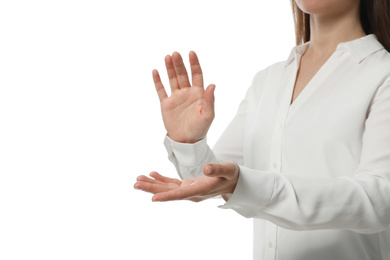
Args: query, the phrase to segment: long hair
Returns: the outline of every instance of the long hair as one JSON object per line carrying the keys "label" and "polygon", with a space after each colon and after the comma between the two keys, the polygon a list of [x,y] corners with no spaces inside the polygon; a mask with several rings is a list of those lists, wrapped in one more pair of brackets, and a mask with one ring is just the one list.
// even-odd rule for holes
{"label": "long hair", "polygon": [[[375,34],[378,40],[384,47],[390,53],[390,0],[361,0],[360,5],[360,19],[364,30],[366,34]],[[294,19],[296,40],[296,44],[299,45],[304,43],[310,40],[310,15],[302,11],[296,4],[295,0],[291,0],[292,10]]]}

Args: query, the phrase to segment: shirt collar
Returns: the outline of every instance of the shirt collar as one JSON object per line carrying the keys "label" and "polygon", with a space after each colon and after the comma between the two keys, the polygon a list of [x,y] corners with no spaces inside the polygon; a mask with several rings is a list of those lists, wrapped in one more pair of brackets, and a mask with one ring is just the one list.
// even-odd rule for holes
{"label": "shirt collar", "polygon": [[360,63],[370,55],[384,48],[381,43],[377,40],[377,38],[374,34],[370,34],[358,39],[348,42],[340,43],[337,48],[341,50],[345,49],[346,50],[348,49],[354,56],[357,60],[359,64]]}
{"label": "shirt collar", "polygon": [[[363,37],[347,42],[343,42],[338,44],[336,50],[343,51],[348,51],[352,53],[358,63],[360,63],[366,58],[370,55],[384,48],[381,43],[377,39],[377,38],[374,34],[370,34]],[[297,58],[297,56],[302,54],[308,46],[310,42],[306,42],[304,44],[296,46],[292,49],[285,66],[286,67]]]}
{"label": "shirt collar", "polygon": [[308,47],[310,42],[307,42],[301,45],[296,46],[292,49],[288,58],[286,62],[285,68],[286,67],[295,60],[296,60],[298,55],[300,56],[301,55],[305,52],[306,48]]}

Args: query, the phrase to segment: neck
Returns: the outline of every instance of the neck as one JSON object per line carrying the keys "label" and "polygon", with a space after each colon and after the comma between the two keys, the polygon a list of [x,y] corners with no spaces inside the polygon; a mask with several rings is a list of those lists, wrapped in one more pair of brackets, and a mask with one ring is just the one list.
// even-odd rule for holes
{"label": "neck", "polygon": [[350,41],[366,36],[361,24],[358,10],[351,9],[347,14],[329,16],[312,14],[310,17],[310,43],[307,52],[311,53],[314,56],[321,56],[328,55],[336,50],[338,43]]}

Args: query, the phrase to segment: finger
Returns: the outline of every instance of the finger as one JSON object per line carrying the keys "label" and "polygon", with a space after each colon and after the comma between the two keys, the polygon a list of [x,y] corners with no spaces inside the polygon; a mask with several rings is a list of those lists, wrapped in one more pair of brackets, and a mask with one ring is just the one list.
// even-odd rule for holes
{"label": "finger", "polygon": [[171,186],[157,183],[153,183],[141,181],[137,181],[134,185],[134,188],[140,190],[151,193],[156,194],[156,193],[167,192],[171,190],[172,188]]}
{"label": "finger", "polygon": [[204,93],[204,99],[208,104],[214,108],[214,104],[215,98],[214,93],[216,86],[214,84],[210,84],[207,88],[205,92]]}
{"label": "finger", "polygon": [[238,175],[239,171],[239,167],[236,163],[228,162],[224,162],[220,164],[207,164],[203,167],[203,171],[206,176],[213,177],[223,177],[229,179],[231,179]]}
{"label": "finger", "polygon": [[156,172],[151,172],[150,175],[152,177],[155,179],[164,183],[173,183],[179,185],[181,185],[181,181],[177,179],[167,177],[163,176]]}
{"label": "finger", "polygon": [[137,181],[147,182],[151,183],[160,184],[167,185],[167,184],[155,179],[153,179],[143,175],[137,177]]}
{"label": "finger", "polygon": [[165,58],[165,64],[167,71],[168,76],[172,92],[179,89],[179,84],[177,78],[176,72],[174,66],[172,58],[169,54]]}
{"label": "finger", "polygon": [[203,81],[203,75],[199,61],[197,56],[195,52],[193,51],[191,51],[189,55],[190,64],[191,68],[192,78],[192,86],[194,86],[204,88]]}
{"label": "finger", "polygon": [[189,80],[186,68],[185,67],[182,58],[180,54],[176,52],[175,51],[172,55],[172,58],[174,66],[176,73],[177,79],[179,84],[179,88],[186,88],[191,86]]}
{"label": "finger", "polygon": [[153,79],[155,86],[160,102],[167,97],[167,94],[163,85],[161,81],[161,79],[157,70],[153,70],[152,75],[153,75]]}

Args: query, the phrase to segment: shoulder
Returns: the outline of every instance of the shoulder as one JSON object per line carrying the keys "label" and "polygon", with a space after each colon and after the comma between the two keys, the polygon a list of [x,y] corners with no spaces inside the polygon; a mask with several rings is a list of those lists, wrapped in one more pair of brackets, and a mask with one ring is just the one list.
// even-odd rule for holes
{"label": "shoulder", "polygon": [[383,49],[378,50],[370,55],[360,63],[370,63],[371,65],[380,67],[381,66],[386,66],[387,64],[387,71],[389,71],[390,73],[390,54],[385,48],[381,48]]}
{"label": "shoulder", "polygon": [[366,82],[367,85],[364,87],[372,86],[374,91],[378,94],[383,90],[389,88],[390,82],[390,54],[387,50],[383,48],[370,55],[356,66],[360,67],[357,71],[361,72],[357,76],[356,74],[356,79],[362,82]]}
{"label": "shoulder", "polygon": [[367,76],[384,79],[390,77],[390,54],[378,40],[375,35],[371,34],[356,40],[344,44],[346,45],[351,52],[353,57],[357,60],[357,69],[362,72],[362,76]]}
{"label": "shoulder", "polygon": [[369,61],[372,65],[373,66],[379,69],[381,69],[390,76],[390,53],[385,49],[381,49],[375,53],[370,57],[367,60],[368,63]]}
{"label": "shoulder", "polygon": [[277,75],[281,73],[285,67],[286,63],[286,61],[279,61],[281,62],[277,62],[261,70],[256,73],[253,80],[255,81],[264,79],[268,77]]}
{"label": "shoulder", "polygon": [[261,70],[260,70],[254,75],[251,86],[249,90],[250,91],[252,95],[256,96],[260,95],[260,94],[267,86],[274,85],[276,81],[280,80],[282,74],[284,70],[286,65],[286,61],[281,61],[273,64]]}

